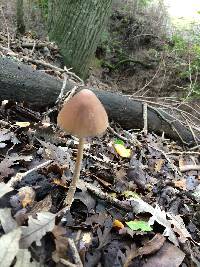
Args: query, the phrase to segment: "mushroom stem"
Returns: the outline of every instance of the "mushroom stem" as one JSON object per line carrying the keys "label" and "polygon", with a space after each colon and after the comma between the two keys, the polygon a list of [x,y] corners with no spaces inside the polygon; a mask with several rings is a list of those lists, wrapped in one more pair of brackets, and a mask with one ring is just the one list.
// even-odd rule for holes
{"label": "mushroom stem", "polygon": [[84,138],[80,138],[79,141],[77,156],[76,162],[75,165],[74,173],[72,179],[65,202],[67,206],[67,207],[69,210],[71,206],[74,198],[74,196],[76,189],[80,174],[82,160],[83,156],[84,142]]}

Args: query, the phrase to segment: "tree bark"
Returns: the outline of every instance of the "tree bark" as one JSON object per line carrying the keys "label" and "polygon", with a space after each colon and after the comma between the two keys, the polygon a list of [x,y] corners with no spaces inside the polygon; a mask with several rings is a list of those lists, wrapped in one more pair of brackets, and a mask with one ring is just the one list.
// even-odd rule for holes
{"label": "tree bark", "polygon": [[17,12],[16,17],[17,15],[17,32],[21,34],[24,34],[25,32],[24,14],[24,11],[23,0],[17,0],[17,9],[16,7]]}
{"label": "tree bark", "polygon": [[[11,99],[18,102],[28,102],[31,107],[35,109],[44,108],[55,105],[55,103],[62,87],[63,82],[62,81],[42,72],[35,70],[28,66],[19,62],[15,62],[6,58],[0,58],[0,100]],[[97,96],[105,107],[109,117],[109,119],[113,120],[124,128],[129,129],[143,128],[143,105],[140,101],[136,101],[120,94],[118,94],[101,90],[91,89]],[[165,132],[166,136],[190,145],[196,144],[191,131],[167,113],[153,109],[148,106],[148,130],[161,134]],[[68,82],[64,92],[66,93],[73,88],[74,84]]]}
{"label": "tree bark", "polygon": [[65,64],[68,68],[72,67],[74,72],[82,78],[86,78],[88,73],[90,62],[94,54],[98,44],[99,39],[103,29],[111,7],[112,0],[78,0],[74,1],[70,0],[49,0],[49,10],[48,19],[49,35],[50,39],[55,41],[58,45],[63,56]]}

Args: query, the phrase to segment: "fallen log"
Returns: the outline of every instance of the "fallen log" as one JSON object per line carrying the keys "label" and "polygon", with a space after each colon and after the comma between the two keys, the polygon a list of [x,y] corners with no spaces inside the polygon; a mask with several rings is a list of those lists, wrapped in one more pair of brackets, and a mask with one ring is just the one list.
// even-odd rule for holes
{"label": "fallen log", "polygon": [[[55,105],[55,103],[62,87],[62,81],[56,78],[38,70],[34,70],[32,67],[17,61],[6,58],[0,58],[0,100],[11,99],[18,102],[26,101],[33,109],[49,107]],[[118,94],[101,90],[91,89],[99,98],[108,112],[109,118],[120,124],[124,129],[143,129],[143,104],[139,101],[134,100],[120,94]],[[157,110],[148,106],[148,130],[161,134],[165,132],[166,136],[186,144],[191,145],[196,144],[192,133],[189,128],[186,127],[173,117],[165,112]],[[69,92],[74,86],[72,82],[68,81],[64,93]]]}

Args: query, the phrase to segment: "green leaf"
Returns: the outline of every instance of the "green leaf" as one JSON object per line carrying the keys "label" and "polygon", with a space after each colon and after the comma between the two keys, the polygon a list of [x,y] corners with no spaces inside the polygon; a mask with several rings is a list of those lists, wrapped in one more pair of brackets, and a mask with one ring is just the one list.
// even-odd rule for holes
{"label": "green leaf", "polygon": [[135,220],[133,221],[126,222],[126,223],[130,229],[135,231],[140,230],[146,232],[152,231],[153,229],[149,226],[148,222],[144,221]]}
{"label": "green leaf", "polygon": [[124,142],[123,141],[119,139],[115,139],[114,144],[117,144],[124,145]]}

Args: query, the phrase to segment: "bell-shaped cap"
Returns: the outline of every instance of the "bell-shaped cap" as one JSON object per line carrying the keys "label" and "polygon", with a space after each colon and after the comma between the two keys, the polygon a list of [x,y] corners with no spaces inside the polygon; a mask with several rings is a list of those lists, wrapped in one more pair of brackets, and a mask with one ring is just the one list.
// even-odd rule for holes
{"label": "bell-shaped cap", "polygon": [[99,100],[93,92],[87,89],[83,89],[64,104],[61,110],[58,115],[57,122],[58,126],[62,128],[65,132],[78,137],[91,137],[96,136],[101,134],[105,131],[108,126],[108,117],[106,112],[103,106]]}

